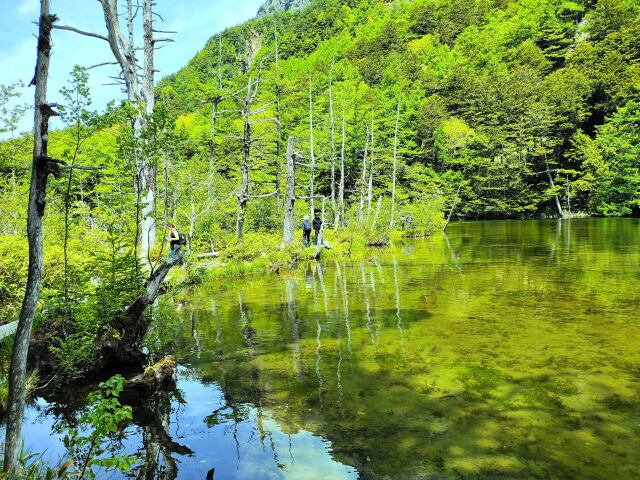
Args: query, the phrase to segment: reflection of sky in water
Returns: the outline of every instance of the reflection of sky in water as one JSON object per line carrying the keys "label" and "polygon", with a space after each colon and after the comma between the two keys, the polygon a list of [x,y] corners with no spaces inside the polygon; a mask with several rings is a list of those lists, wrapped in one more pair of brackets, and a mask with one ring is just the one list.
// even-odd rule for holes
{"label": "reflection of sky in water", "polygon": [[[220,479],[323,479],[343,479],[358,478],[356,470],[333,460],[330,453],[330,444],[325,440],[305,430],[289,435],[283,432],[278,425],[267,413],[263,414],[262,423],[264,431],[269,432],[269,437],[262,441],[257,425],[257,410],[247,405],[248,417],[234,427],[232,419],[209,428],[204,419],[214,411],[225,406],[221,390],[215,385],[204,385],[195,380],[189,380],[180,375],[178,385],[184,396],[185,404],[172,404],[170,434],[175,441],[189,447],[195,453],[190,457],[173,454],[178,463],[180,479],[204,478],[211,468],[215,468],[215,478]],[[25,446],[27,451],[42,452],[45,460],[54,463],[64,455],[61,435],[54,433],[55,416],[45,414],[48,406],[44,400],[38,399],[34,405],[28,407],[25,413]],[[142,445],[141,431],[136,427],[129,427],[123,450],[130,453],[137,451]],[[111,474],[107,478],[117,478],[117,475]]]}
{"label": "reflection of sky in water", "polygon": [[331,458],[329,442],[307,431],[301,430],[289,436],[280,429],[275,421],[266,414],[263,420],[264,430],[270,432],[273,443],[265,438],[263,447],[257,427],[257,410],[248,406],[248,418],[237,425],[236,437],[238,444],[233,437],[234,427],[232,420],[207,429],[203,419],[225,404],[218,386],[203,385],[196,381],[181,379],[178,386],[184,393],[186,404],[179,407],[177,416],[172,414],[171,435],[177,441],[185,444],[195,452],[192,458],[180,464],[178,478],[203,478],[209,469],[215,468],[216,478],[229,479],[293,479],[297,478],[314,479],[337,479],[358,478],[354,468],[340,464]]}

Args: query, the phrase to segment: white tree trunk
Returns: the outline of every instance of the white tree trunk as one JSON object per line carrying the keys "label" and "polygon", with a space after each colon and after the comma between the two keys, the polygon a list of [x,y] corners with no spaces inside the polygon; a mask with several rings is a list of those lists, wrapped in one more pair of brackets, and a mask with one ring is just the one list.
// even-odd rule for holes
{"label": "white tree trunk", "polygon": [[247,88],[247,93],[245,98],[243,107],[244,125],[241,168],[241,184],[240,191],[238,195],[238,212],[236,220],[236,233],[238,238],[242,238],[244,233],[244,226],[245,214],[249,198],[249,167],[251,143],[251,107],[254,99],[257,92],[258,82],[255,83],[255,92],[253,86],[251,77],[249,77]]}
{"label": "white tree trunk", "polygon": [[392,187],[391,209],[390,218],[390,228],[394,228],[395,218],[394,220],[395,212],[396,181],[397,175],[397,154],[398,132],[399,119],[400,107],[400,100],[398,102],[394,134],[393,157]]}
{"label": "white tree trunk", "polygon": [[[155,219],[156,203],[156,168],[148,159],[141,158],[142,189],[144,200],[142,210],[142,248],[141,255],[146,258],[150,249],[154,246],[156,238],[156,224]],[[144,123],[150,119],[155,106],[154,92],[154,51],[153,28],[152,0],[143,0],[143,17],[144,71],[142,89],[142,97],[144,101],[147,118]]]}
{"label": "white tree trunk", "polygon": [[294,154],[296,137],[290,136],[288,142],[286,157],[286,188],[284,210],[283,246],[294,242],[295,224],[294,212],[295,196],[295,159]]}
{"label": "white tree trunk", "polygon": [[363,220],[364,214],[365,197],[366,191],[367,169],[367,160],[369,140],[369,131],[367,125],[366,130],[365,148],[364,152],[363,161],[361,176],[360,195],[360,205],[358,217],[358,225],[361,225]]}
{"label": "white tree trunk", "polygon": [[343,107],[342,120],[342,132],[341,145],[340,168],[340,179],[338,191],[338,206],[335,212],[334,230],[337,230],[344,217],[344,200],[345,178],[345,113]]}
{"label": "white tree trunk", "polygon": [[371,141],[370,145],[369,166],[369,175],[367,193],[367,220],[369,220],[371,213],[372,200],[373,194],[372,190],[373,184],[374,162],[374,128],[373,115],[372,113],[371,130]]}
{"label": "white tree trunk", "polygon": [[332,62],[329,80],[329,104],[330,126],[330,130],[331,168],[330,188],[331,194],[331,206],[334,213],[334,222],[335,220],[337,210],[336,205],[335,173],[335,122],[333,107],[332,82],[333,62]]}
{"label": "white tree trunk", "polygon": [[[545,161],[546,171],[549,181],[550,185],[552,189],[555,189],[555,185],[545,154]],[[554,195],[555,204],[559,215],[561,217],[563,216],[563,212],[561,204],[558,196],[556,192]]]}
{"label": "white tree trunk", "polygon": [[[127,18],[128,40],[123,34],[119,24],[118,7],[117,0],[98,0],[102,6],[108,35],[107,38],[112,52],[121,69],[129,101],[139,102],[144,105],[144,113],[150,115],[154,107],[153,85],[154,81],[154,65],[153,50],[155,41],[153,37],[153,23],[152,0],[144,0],[143,7],[144,70],[142,91],[139,86],[133,28],[133,6],[131,0],[127,0]],[[155,240],[156,235],[155,214],[155,169],[147,159],[143,158],[142,152],[137,147],[136,152],[136,163],[140,177],[140,182],[138,195],[142,203],[142,213],[140,221],[141,248],[140,257],[144,260],[148,258],[148,253]],[[141,110],[134,120],[134,131],[138,140],[146,121],[145,116]]]}
{"label": "white tree trunk", "polygon": [[314,145],[313,109],[312,83],[310,78],[309,85],[309,114],[310,136],[310,182],[309,187],[310,195],[310,214],[312,218],[315,212],[314,197],[315,162]]}

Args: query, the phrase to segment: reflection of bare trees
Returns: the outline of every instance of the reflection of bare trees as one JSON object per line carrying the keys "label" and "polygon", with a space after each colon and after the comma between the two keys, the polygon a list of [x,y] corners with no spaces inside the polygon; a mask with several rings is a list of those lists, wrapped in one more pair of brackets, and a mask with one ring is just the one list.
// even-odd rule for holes
{"label": "reflection of bare trees", "polygon": [[371,315],[371,311],[370,307],[368,291],[367,278],[363,261],[361,260],[359,263],[360,272],[361,272],[365,308],[366,322],[367,329],[371,338],[372,343],[374,342],[373,329]]}
{"label": "reflection of bare trees", "polygon": [[133,417],[142,430],[142,436],[144,452],[143,462],[136,477],[141,480],[172,480],[176,478],[178,473],[177,462],[173,455],[192,455],[193,451],[187,447],[174,441],[169,433],[170,427],[171,402],[173,397],[180,400],[178,391],[156,391],[142,395],[138,393],[126,395],[123,399],[132,406]]}
{"label": "reflection of bare trees", "polygon": [[194,347],[191,351],[195,350],[197,358],[200,358],[201,349],[201,345],[200,336],[197,329],[194,312],[192,308],[190,311],[190,319],[192,336],[194,340]]}
{"label": "reflection of bare trees", "polygon": [[344,416],[343,403],[342,404],[343,394],[341,375],[342,355],[340,311],[338,290],[339,278],[338,270],[339,266],[336,260],[336,269],[334,273],[334,305],[335,313],[336,335],[336,345],[338,360],[337,359],[336,375],[338,398],[338,404],[342,416]]}
{"label": "reflection of bare trees", "polygon": [[[318,392],[320,405],[322,405],[322,397],[323,379],[320,368],[321,354],[320,355],[321,345],[321,336],[322,328],[320,322],[320,315],[318,303],[316,282],[314,273],[313,282],[313,293],[316,327],[316,364],[315,366],[316,376],[318,380]],[[319,264],[317,264],[317,269],[324,295],[325,311],[327,307],[326,290],[325,292],[324,286],[322,270]]]}
{"label": "reflection of bare trees", "polygon": [[288,278],[285,281],[286,294],[287,300],[287,308],[288,318],[291,324],[292,339],[293,345],[293,354],[294,370],[299,378],[302,374],[302,367],[300,355],[300,343],[299,320],[297,312],[296,293],[296,285],[295,280]]}
{"label": "reflection of bare trees", "polygon": [[393,273],[395,289],[396,304],[396,308],[397,326],[399,331],[400,345],[403,361],[406,362],[406,357],[404,341],[404,332],[403,330],[401,314],[400,297],[397,268],[397,261],[395,257],[393,259]]}
{"label": "reflection of bare trees", "polygon": [[[343,304],[343,312],[345,325],[345,329],[347,334],[347,347],[349,354],[349,360],[351,361],[352,357],[351,340],[351,329],[349,317],[349,303],[347,285],[347,271],[344,262],[341,269],[337,259],[335,263],[338,275],[340,282]],[[344,269],[344,274],[342,273]]]}

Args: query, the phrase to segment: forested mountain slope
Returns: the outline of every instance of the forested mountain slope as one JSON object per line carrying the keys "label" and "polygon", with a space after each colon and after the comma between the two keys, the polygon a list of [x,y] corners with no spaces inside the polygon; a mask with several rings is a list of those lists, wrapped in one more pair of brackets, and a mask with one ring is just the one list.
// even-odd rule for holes
{"label": "forested mountain slope", "polygon": [[569,1],[559,0],[426,0],[402,2],[320,0],[303,10],[259,18],[215,36],[185,68],[162,81],[159,90],[179,116],[177,125],[198,144],[187,161],[208,157],[212,109],[211,100],[221,95],[217,118],[217,168],[235,189],[241,147],[232,137],[241,133],[238,103],[230,94],[244,87],[249,77],[261,80],[254,105],[261,106],[260,138],[250,171],[253,193],[259,194],[274,190],[287,134],[294,134],[305,144],[301,151],[309,152],[309,96],[311,92],[315,131],[315,154],[319,157],[317,187],[327,197],[331,192],[331,161],[340,151],[342,121],[345,117],[346,193],[356,201],[365,149],[373,172],[373,196],[389,196],[392,186],[392,159],[396,109],[400,102],[398,141],[398,195],[402,202],[425,196],[445,194],[451,204],[459,196],[458,215],[465,218],[522,217],[580,211],[601,215],[620,215],[638,211],[638,187],[640,51],[640,7],[632,0]]}

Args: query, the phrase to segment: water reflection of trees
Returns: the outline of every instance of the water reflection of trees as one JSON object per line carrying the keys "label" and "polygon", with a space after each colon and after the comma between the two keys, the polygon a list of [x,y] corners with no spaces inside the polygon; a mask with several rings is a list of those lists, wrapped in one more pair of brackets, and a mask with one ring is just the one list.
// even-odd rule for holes
{"label": "water reflection of trees", "polygon": [[[472,225],[461,233],[452,228],[449,237],[432,238],[428,247],[349,265],[340,261],[324,266],[314,265],[303,280],[290,275],[273,295],[282,304],[281,317],[275,316],[269,304],[246,298],[254,308],[257,339],[268,339],[277,332],[280,343],[257,344],[255,358],[234,366],[234,395],[225,394],[228,406],[239,400],[258,405],[286,431],[307,427],[331,440],[335,458],[357,467],[365,476],[401,476],[414,471],[443,473],[448,462],[468,468],[472,475],[482,471],[526,477],[530,465],[516,453],[524,451],[542,465],[553,465],[570,476],[572,465],[544,449],[532,454],[534,442],[519,433],[526,427],[540,435],[570,435],[562,420],[552,425],[551,418],[581,416],[558,400],[558,381],[544,375],[544,365],[535,362],[526,342],[514,345],[514,324],[500,317],[515,313],[519,328],[526,335],[533,326],[516,316],[526,311],[541,314],[555,299],[540,296],[541,292],[555,292],[561,284],[571,297],[606,273],[618,253],[609,251],[604,259],[592,256],[601,246],[590,247],[565,223],[554,221],[530,226],[506,223],[489,232]],[[504,376],[497,353],[511,347],[525,349],[512,366],[518,373],[518,382]],[[441,364],[452,365],[451,390],[440,390],[430,371]],[[519,402],[538,413],[538,424],[525,417],[504,423],[503,416]],[[259,370],[260,399],[250,393],[251,367]],[[248,348],[233,341],[233,332],[225,331],[222,342],[230,352]],[[482,459],[473,471],[474,457],[502,458],[503,467],[487,466]],[[592,273],[580,276],[575,284],[568,284],[565,276],[579,273],[588,264]],[[499,443],[508,445],[499,452],[490,446]],[[564,315],[564,305],[554,305],[554,310]],[[449,448],[459,445],[460,453],[452,454]],[[412,256],[410,270],[406,268],[408,256]],[[430,322],[431,310],[439,315]],[[280,409],[284,397],[288,408]],[[535,390],[535,398],[526,395]]]}
{"label": "water reflection of trees", "polygon": [[174,441],[170,434],[170,422],[172,402],[182,403],[180,392],[176,390],[172,392],[158,391],[140,396],[127,395],[123,396],[124,401],[131,404],[134,420],[142,432],[142,447],[144,451],[143,458],[136,477],[141,480],[172,480],[176,478],[178,473],[178,468],[175,455],[192,455],[193,451],[186,446]]}

